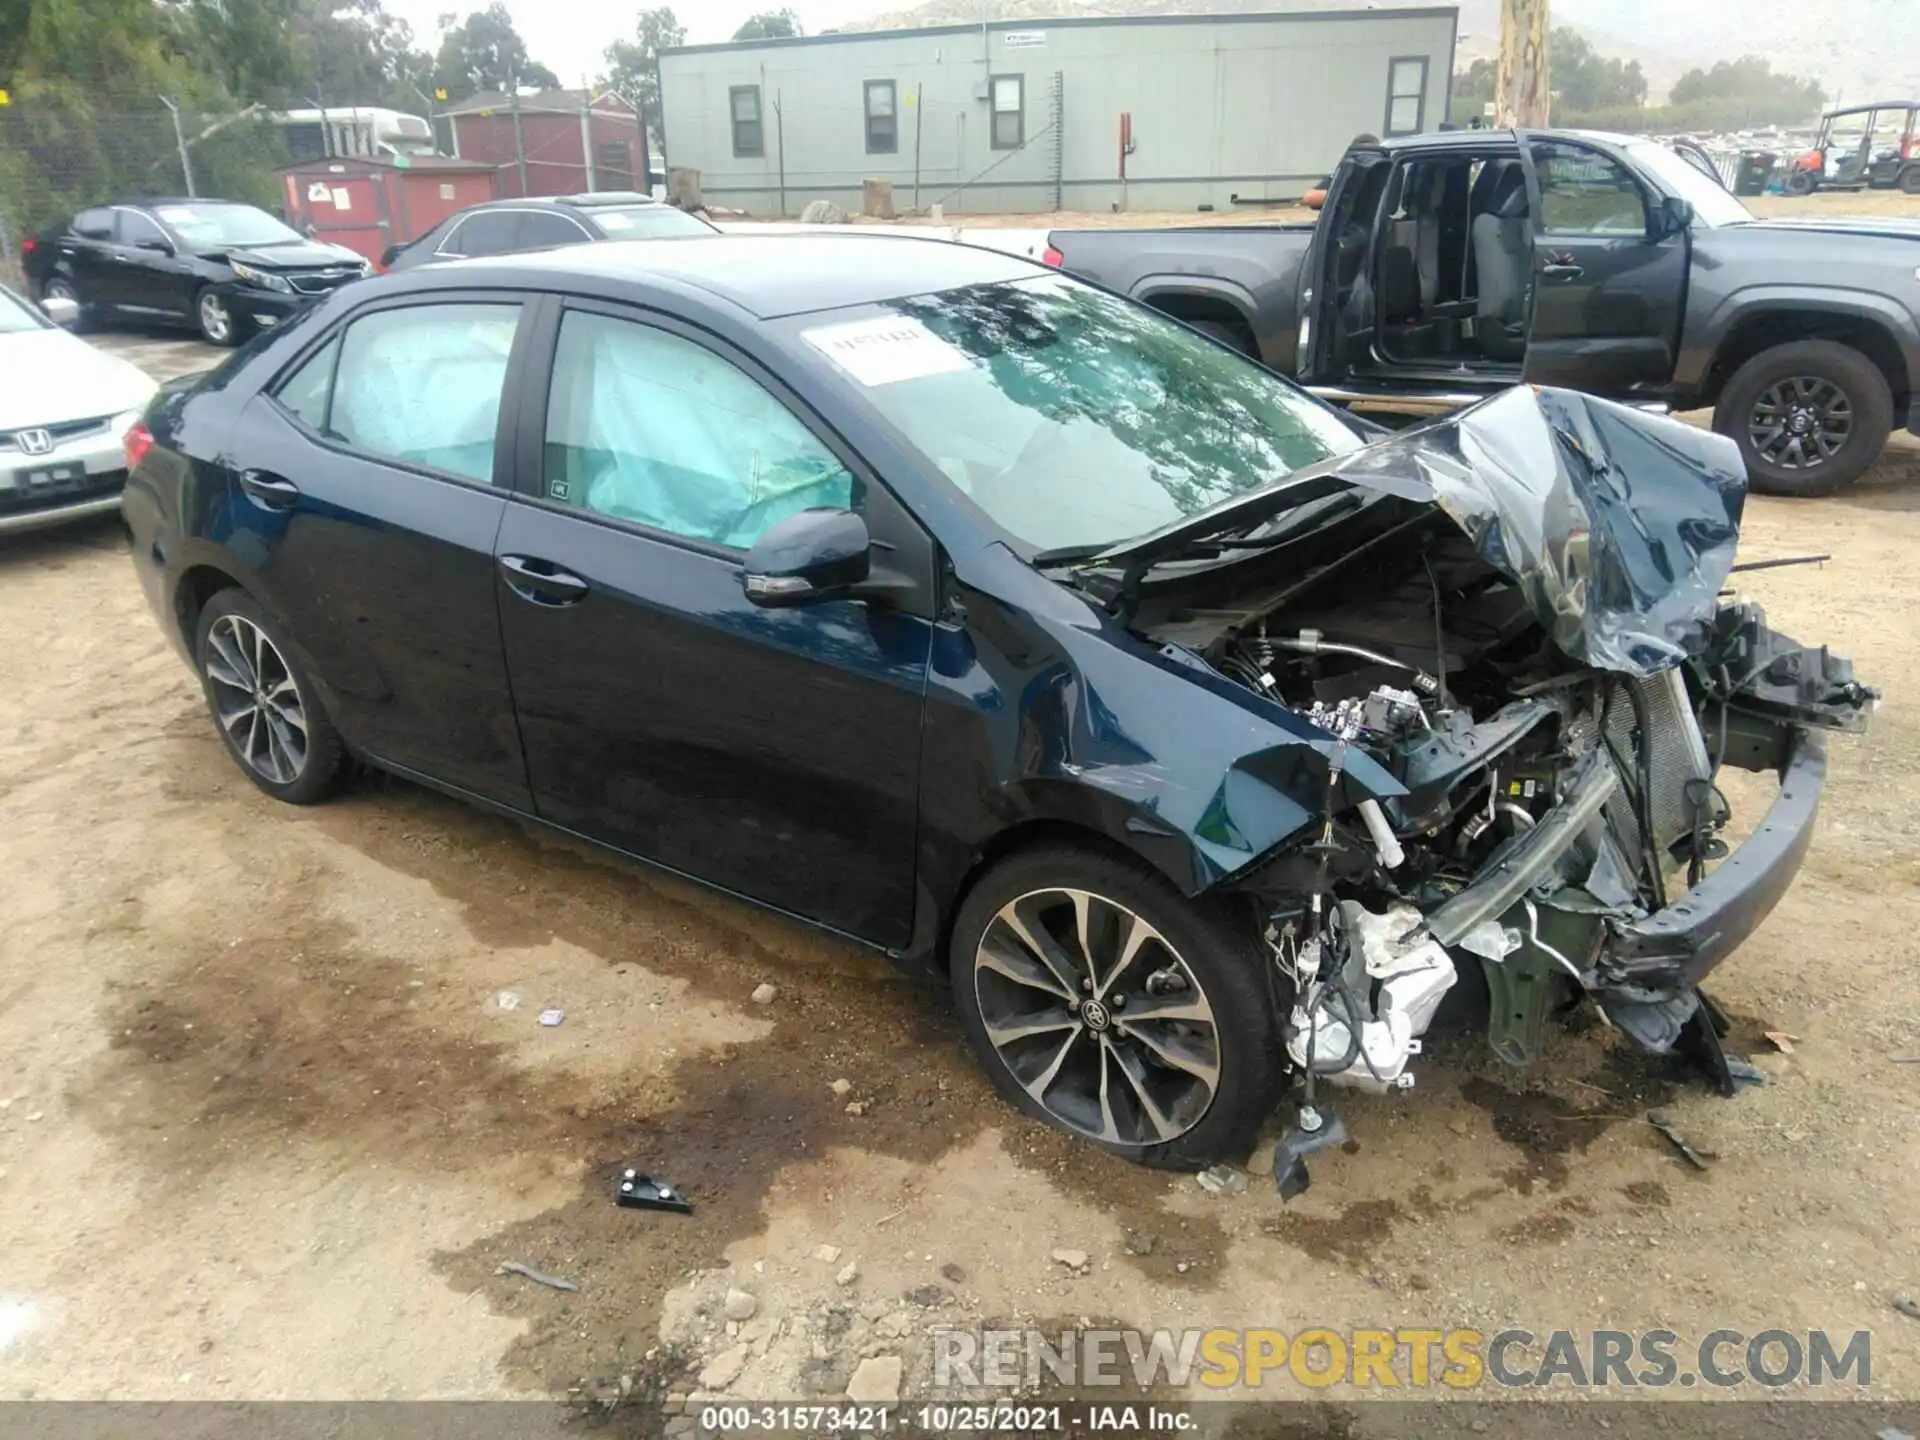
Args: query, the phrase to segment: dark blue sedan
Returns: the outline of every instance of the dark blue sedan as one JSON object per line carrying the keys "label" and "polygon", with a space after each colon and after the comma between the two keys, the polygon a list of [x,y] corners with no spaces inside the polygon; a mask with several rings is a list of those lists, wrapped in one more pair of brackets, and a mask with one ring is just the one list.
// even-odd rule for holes
{"label": "dark blue sedan", "polygon": [[[1721,606],[1745,485],[1728,441],[1577,395],[1515,390],[1455,419],[1386,438],[1191,328],[1059,273],[982,250],[913,238],[830,234],[618,242],[430,268],[353,285],[193,388],[163,395],[133,437],[125,511],[150,602],[201,678],[219,734],[260,789],[294,804],[321,800],[359,760],[594,841],[950,975],[966,1028],[1000,1090],[1029,1113],[1139,1160],[1185,1166],[1243,1153],[1291,1076],[1305,1092],[1278,1163],[1285,1186],[1304,1183],[1300,1158],[1338,1133],[1319,1088],[1410,1086],[1420,1036],[1463,967],[1486,973],[1488,1039],[1505,1060],[1533,1060],[1552,1009],[1582,999],[1652,1051],[1683,1046],[1727,1070],[1698,982],[1773,907],[1811,837],[1828,731],[1863,727],[1876,697],[1840,658],[1774,633],[1754,606]],[[1781,799],[1728,866],[1720,765],[1779,772]]]}

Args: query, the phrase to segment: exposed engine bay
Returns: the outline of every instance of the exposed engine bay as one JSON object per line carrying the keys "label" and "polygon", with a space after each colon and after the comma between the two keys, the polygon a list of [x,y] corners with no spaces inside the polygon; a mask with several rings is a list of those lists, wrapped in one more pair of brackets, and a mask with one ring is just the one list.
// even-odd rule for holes
{"label": "exposed engine bay", "polygon": [[[1864,730],[1878,694],[1855,680],[1850,662],[1772,631],[1757,603],[1721,600],[1732,566],[1742,482],[1708,436],[1631,499],[1605,445],[1665,432],[1637,420],[1606,436],[1610,408],[1585,400],[1540,430],[1558,454],[1489,459],[1490,440],[1534,443],[1525,415],[1510,432],[1453,426],[1451,458],[1432,439],[1363,451],[1375,472],[1347,485],[1299,484],[1296,500],[1210,546],[1190,543],[1124,575],[1119,593],[1136,633],[1203,663],[1310,725],[1326,765],[1319,817],[1240,887],[1258,893],[1288,1057],[1307,1085],[1300,1123],[1282,1144],[1279,1171],[1312,1151],[1345,1135],[1314,1106],[1316,1081],[1382,1091],[1414,1085],[1410,1064],[1441,1001],[1470,964],[1488,979],[1490,1047],[1513,1065],[1534,1060],[1550,1013],[1590,996],[1610,1023],[1656,1054],[1697,1039],[1726,1068],[1697,980],[1771,908],[1800,862],[1825,764],[1819,732]],[[1716,781],[1724,765],[1780,773],[1799,849],[1755,847],[1769,883],[1716,898],[1745,923],[1727,939],[1695,935],[1690,900],[1728,854],[1729,806]]]}

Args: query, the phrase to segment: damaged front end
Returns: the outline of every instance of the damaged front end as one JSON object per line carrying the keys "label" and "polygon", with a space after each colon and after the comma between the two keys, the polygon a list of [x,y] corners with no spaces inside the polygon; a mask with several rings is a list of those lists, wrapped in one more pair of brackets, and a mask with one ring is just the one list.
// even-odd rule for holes
{"label": "damaged front end", "polygon": [[[1720,599],[1732,570],[1745,487],[1734,446],[1717,436],[1573,393],[1518,389],[1456,417],[1339,458],[1260,495],[1101,557],[1087,576],[1144,637],[1185,651],[1318,727],[1327,780],[1315,819],[1228,883],[1263,912],[1291,1063],[1306,1077],[1307,1099],[1276,1164],[1284,1194],[1305,1186],[1304,1156],[1344,1131],[1314,1103],[1318,1082],[1381,1090],[1410,1086],[1423,1032],[1463,966],[1478,965],[1490,990],[1489,1043],[1503,1061],[1522,1066],[1540,1054],[1546,1018],[1570,999],[1591,996],[1611,1023],[1655,1054],[1696,1043],[1725,1071],[1697,986],[1767,915],[1794,878],[1812,836],[1826,761],[1825,732],[1864,730],[1878,698],[1843,659],[1772,631],[1758,604]],[[1732,816],[1718,779],[1724,766],[1776,773],[1780,795],[1737,851],[1723,838]],[[1355,804],[1339,778],[1354,763],[1397,781]]]}

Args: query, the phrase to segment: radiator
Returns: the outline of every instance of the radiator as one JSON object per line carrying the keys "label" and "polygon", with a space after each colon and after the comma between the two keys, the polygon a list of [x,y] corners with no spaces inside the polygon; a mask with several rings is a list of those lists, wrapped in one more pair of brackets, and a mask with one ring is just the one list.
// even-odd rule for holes
{"label": "radiator", "polygon": [[[1710,760],[1681,673],[1675,668],[1649,679],[1628,679],[1625,683],[1640,692],[1648,717],[1649,734],[1644,739],[1648,747],[1652,781],[1650,805],[1655,844],[1663,854],[1693,830],[1694,812],[1687,795],[1687,782],[1710,776]],[[1635,798],[1640,789],[1639,756],[1634,745],[1635,707],[1624,694],[1616,694],[1607,711],[1607,732],[1611,752],[1627,765],[1622,786],[1607,804],[1606,815],[1615,835],[1633,856],[1642,853],[1641,827]],[[1583,751],[1593,740],[1596,725],[1590,715],[1580,715],[1568,725],[1568,735],[1576,751]]]}

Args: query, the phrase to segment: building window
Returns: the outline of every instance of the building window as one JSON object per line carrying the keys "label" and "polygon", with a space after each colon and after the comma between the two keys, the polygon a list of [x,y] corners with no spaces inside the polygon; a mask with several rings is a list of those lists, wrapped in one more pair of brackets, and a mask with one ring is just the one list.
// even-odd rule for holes
{"label": "building window", "polygon": [[1024,82],[1022,75],[1000,75],[991,78],[991,147],[997,150],[1019,149],[1024,142]]}
{"label": "building window", "polygon": [[1417,134],[1424,128],[1424,104],[1428,74],[1428,57],[1396,57],[1389,62],[1389,90],[1384,135],[1389,137]]}
{"label": "building window", "polygon": [[870,154],[891,154],[897,152],[898,142],[895,81],[865,81],[864,90],[864,107],[866,134],[866,151]]}
{"label": "building window", "polygon": [[737,86],[730,89],[733,153],[737,157],[759,157],[764,155],[764,142],[761,105],[761,92],[759,86]]}

